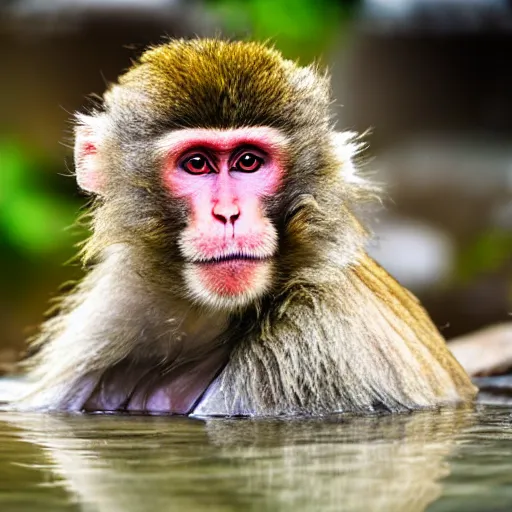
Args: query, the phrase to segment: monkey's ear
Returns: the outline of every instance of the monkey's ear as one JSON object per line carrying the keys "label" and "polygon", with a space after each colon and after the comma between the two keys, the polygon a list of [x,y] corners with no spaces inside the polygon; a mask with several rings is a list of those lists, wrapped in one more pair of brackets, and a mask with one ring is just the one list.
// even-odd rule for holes
{"label": "monkey's ear", "polygon": [[104,179],[99,152],[103,137],[103,130],[104,120],[101,115],[92,116],[80,115],[77,118],[78,123],[75,128],[75,136],[74,157],[76,178],[79,186],[85,191],[101,195],[104,187]]}

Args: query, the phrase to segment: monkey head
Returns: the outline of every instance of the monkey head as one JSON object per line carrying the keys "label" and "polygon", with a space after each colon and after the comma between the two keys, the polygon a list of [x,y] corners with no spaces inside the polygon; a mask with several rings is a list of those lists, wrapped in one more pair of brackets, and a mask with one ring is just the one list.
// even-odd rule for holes
{"label": "monkey head", "polygon": [[[351,191],[340,171],[340,157],[331,127],[328,78],[311,67],[302,68],[282,58],[275,50],[253,42],[228,42],[216,40],[176,41],[148,50],[106,93],[102,108],[77,118],[75,157],[78,182],[82,188],[99,196],[93,216],[93,235],[85,250],[86,259],[99,257],[110,245],[123,244],[134,252],[140,274],[177,295],[208,307],[232,310],[247,307],[269,294],[276,294],[292,277],[293,270],[322,264],[317,244],[338,246],[332,254],[340,255],[339,244],[345,243],[347,256],[353,248],[358,229],[339,229],[350,224],[345,206],[351,199]],[[329,251],[322,251],[323,257],[330,258]]]}

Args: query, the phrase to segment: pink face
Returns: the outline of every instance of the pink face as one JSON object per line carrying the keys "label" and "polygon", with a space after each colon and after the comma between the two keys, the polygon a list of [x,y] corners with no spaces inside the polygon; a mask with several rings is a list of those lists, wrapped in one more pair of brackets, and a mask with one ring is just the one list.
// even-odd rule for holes
{"label": "pink face", "polygon": [[277,247],[277,234],[274,227],[264,215],[262,198],[275,194],[283,177],[286,140],[276,129],[259,127],[228,130],[186,129],[173,132],[160,141],[159,146],[165,155],[164,182],[172,195],[188,202],[191,213],[188,225],[180,237],[179,244],[186,262],[185,277],[191,296],[210,305],[228,307],[246,304],[264,292],[270,284],[273,257]]}

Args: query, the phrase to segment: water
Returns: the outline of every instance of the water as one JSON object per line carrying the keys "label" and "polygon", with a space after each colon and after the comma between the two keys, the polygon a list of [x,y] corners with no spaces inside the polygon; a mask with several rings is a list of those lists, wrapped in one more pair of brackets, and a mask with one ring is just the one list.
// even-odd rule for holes
{"label": "water", "polygon": [[479,405],[474,409],[449,410],[388,416],[282,420],[216,419],[205,421],[180,418],[91,415],[60,416],[0,414],[0,510],[4,512],[31,511],[79,511],[124,512],[269,510],[274,511],[332,510],[369,511],[512,511],[512,407],[508,406]]}

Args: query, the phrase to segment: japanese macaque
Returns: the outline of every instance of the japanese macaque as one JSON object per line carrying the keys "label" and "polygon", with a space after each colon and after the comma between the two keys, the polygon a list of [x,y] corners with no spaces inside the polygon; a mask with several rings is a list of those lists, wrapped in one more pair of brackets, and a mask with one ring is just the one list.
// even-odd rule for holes
{"label": "japanese macaque", "polygon": [[91,271],[62,303],[59,314],[45,324],[35,343],[38,349],[31,359],[28,391],[11,406],[20,410],[113,411],[202,415],[316,415],[339,412],[401,411],[470,401],[477,391],[414,296],[398,284],[364,252],[368,234],[353,211],[376,194],[374,188],[357,174],[353,160],[359,145],[353,134],[333,132],[328,78],[313,67],[299,67],[273,49],[257,43],[178,39],[148,50],[105,94],[102,108],[78,117],[75,152],[76,174],[80,187],[96,196],[92,211],[92,235],[83,248],[83,260]]}

